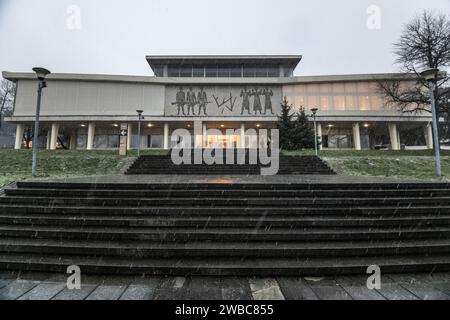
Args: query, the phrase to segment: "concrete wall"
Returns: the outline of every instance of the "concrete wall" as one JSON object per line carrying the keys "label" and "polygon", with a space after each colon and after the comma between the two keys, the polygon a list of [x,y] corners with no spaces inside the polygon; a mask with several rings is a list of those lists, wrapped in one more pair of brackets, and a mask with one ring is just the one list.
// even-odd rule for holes
{"label": "concrete wall", "polygon": [[[70,81],[52,80],[48,82],[48,87],[44,90],[41,113],[42,116],[50,116],[73,115],[80,116],[84,115],[97,116],[103,115],[107,116],[111,115],[136,115],[136,110],[141,108],[146,111],[146,115],[151,115],[160,116],[164,115],[164,86],[155,84],[77,81]],[[37,82],[32,80],[19,80],[14,116],[29,116],[35,114]]]}
{"label": "concrete wall", "polygon": [[[158,82],[153,78],[147,79],[132,79],[117,77],[105,80],[99,79],[90,80],[86,78],[64,79],[53,78],[48,81],[48,86],[44,91],[41,114],[43,121],[130,121],[136,119],[136,109],[144,109],[144,114],[153,121],[164,121],[166,116],[172,120],[177,120],[178,112],[177,107],[171,104],[176,101],[176,92],[180,86],[187,90],[190,86],[194,87],[196,93],[202,86],[208,94],[207,118],[202,114],[201,118],[207,121],[221,121],[225,118],[230,121],[276,121],[276,116],[269,113],[265,115],[254,114],[253,105],[254,98],[250,97],[250,110],[252,114],[244,113],[245,117],[241,117],[242,107],[242,99],[240,95],[242,88],[269,88],[273,89],[272,106],[275,114],[279,112],[281,98],[286,95],[296,107],[303,106],[308,109],[318,106],[317,120],[323,122],[343,121],[354,122],[386,121],[403,122],[430,122],[430,114],[401,114],[393,108],[387,108],[383,107],[380,99],[372,92],[371,100],[374,105],[368,110],[362,110],[355,99],[353,107],[336,110],[326,106],[326,102],[334,101],[334,97],[330,98],[331,93],[327,94],[328,99],[324,102],[320,95],[322,91],[312,92],[308,89],[304,92],[301,85],[286,84],[278,85],[242,83],[238,84],[221,84],[211,85],[210,79],[202,85],[198,85],[199,79],[192,80],[195,84],[183,83],[181,79],[165,79],[171,83]],[[35,113],[37,80],[28,78],[18,78],[18,87],[15,111],[12,120],[17,122],[32,121]],[[213,92],[217,96],[220,103],[229,97],[231,92],[236,101],[233,111],[229,111],[229,106],[219,107],[212,96]],[[265,103],[264,96],[260,96],[263,112]],[[199,110],[198,104],[195,108],[197,114]],[[187,117],[180,116],[178,120],[182,120]],[[231,82],[235,79],[224,79]]]}

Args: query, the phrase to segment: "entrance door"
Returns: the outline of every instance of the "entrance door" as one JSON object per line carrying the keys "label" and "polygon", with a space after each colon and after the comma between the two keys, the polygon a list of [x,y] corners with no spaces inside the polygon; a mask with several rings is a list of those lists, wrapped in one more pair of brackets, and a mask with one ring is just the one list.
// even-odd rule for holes
{"label": "entrance door", "polygon": [[231,148],[233,149],[238,147],[240,138],[239,135],[230,135],[228,136],[224,134],[220,135],[208,135],[207,140],[207,147],[212,148],[221,148],[226,149]]}

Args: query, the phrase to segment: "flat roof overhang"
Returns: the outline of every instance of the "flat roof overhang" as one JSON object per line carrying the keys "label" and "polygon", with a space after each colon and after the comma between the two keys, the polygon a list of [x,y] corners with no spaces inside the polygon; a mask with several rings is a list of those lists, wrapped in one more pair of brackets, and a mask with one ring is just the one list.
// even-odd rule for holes
{"label": "flat roof overhang", "polygon": [[[276,117],[260,117],[250,116],[246,117],[232,116],[214,116],[206,118],[202,117],[188,117],[166,116],[160,116],[144,115],[144,122],[150,121],[165,122],[171,123],[172,122],[190,122],[197,121],[210,123],[211,122],[262,122],[260,123],[269,122],[275,122],[279,119]],[[40,115],[40,121],[43,122],[100,122],[137,122],[137,115],[113,115],[109,116],[101,115],[67,115],[63,116],[45,115]],[[26,122],[33,122],[35,117],[31,115],[26,115],[22,116],[18,116],[8,117],[4,119],[7,122],[15,123]]]}
{"label": "flat roof overhang", "polygon": [[[331,75],[321,76],[305,76],[282,78],[169,78],[149,76],[110,75],[98,74],[75,74],[55,73],[48,76],[48,80],[99,82],[132,83],[143,83],[167,85],[191,84],[208,85],[246,85],[250,84],[271,85],[286,85],[331,82],[360,81],[374,81],[411,80],[416,80],[415,75],[399,73],[365,74]],[[3,78],[13,81],[24,80],[37,80],[35,73],[21,72],[14,72],[2,71]]]}
{"label": "flat roof overhang", "polygon": [[260,64],[261,62],[297,66],[302,59],[302,55],[180,55],[176,56],[166,55],[147,55],[146,59],[150,65],[165,64],[216,64],[220,63],[227,64]]}
{"label": "flat roof overhang", "polygon": [[[372,113],[362,114],[355,113],[353,114],[323,114],[317,115],[317,122],[405,122],[431,122],[431,115],[423,115],[409,116],[392,113],[381,114],[379,113]],[[191,122],[195,121],[210,122],[278,122],[278,117],[264,117],[250,116],[246,117],[236,116],[219,116],[204,118],[206,117],[180,117],[174,116],[146,115],[143,121],[172,122]],[[41,122],[136,122],[137,115],[66,115],[62,116],[48,115],[41,115]],[[24,115],[4,118],[6,122],[16,123],[25,122],[34,122],[34,115]]]}
{"label": "flat roof overhang", "polygon": [[250,65],[271,64],[282,65],[294,69],[296,68],[302,59],[302,55],[187,55],[177,56],[155,55],[149,55],[145,58],[153,71],[157,65],[206,65],[210,64],[229,65]]}

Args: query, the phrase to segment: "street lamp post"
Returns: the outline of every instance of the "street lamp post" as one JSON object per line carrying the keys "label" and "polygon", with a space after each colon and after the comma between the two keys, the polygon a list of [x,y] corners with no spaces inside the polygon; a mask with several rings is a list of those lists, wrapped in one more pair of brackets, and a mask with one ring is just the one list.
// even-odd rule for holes
{"label": "street lamp post", "polygon": [[143,110],[139,110],[135,111],[138,113],[138,157],[140,157],[141,139],[141,122],[142,118]]}
{"label": "street lamp post", "polygon": [[315,148],[315,153],[317,157],[318,155],[318,149],[317,132],[316,116],[318,109],[319,108],[312,108],[311,111],[313,116],[314,124],[314,130]]}
{"label": "street lamp post", "polygon": [[47,87],[45,79],[51,72],[44,68],[36,67],[32,69],[36,74],[39,81],[38,83],[37,98],[37,102],[35,119],[34,134],[33,138],[32,155],[32,178],[36,177],[37,154],[38,150],[38,137],[39,131],[40,111],[41,105],[42,89]]}
{"label": "street lamp post", "polygon": [[444,72],[441,73],[438,69],[428,69],[420,73],[420,75],[429,85],[429,93],[431,102],[432,120],[432,126],[435,156],[435,164],[436,176],[439,177],[441,176],[441,166],[440,147],[438,129],[438,118],[435,101],[435,97],[434,92],[436,88],[436,82],[446,77],[446,73]]}

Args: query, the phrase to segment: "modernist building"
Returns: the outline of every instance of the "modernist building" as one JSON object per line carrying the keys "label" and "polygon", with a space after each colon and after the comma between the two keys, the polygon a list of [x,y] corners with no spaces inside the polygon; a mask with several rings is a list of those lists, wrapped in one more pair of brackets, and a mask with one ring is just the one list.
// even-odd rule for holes
{"label": "modernist building", "polygon": [[[317,108],[318,133],[322,140],[322,148],[344,148],[367,149],[383,145],[393,149],[400,149],[403,144],[432,148],[430,114],[405,115],[385,106],[383,98],[377,91],[377,81],[398,78],[399,74],[367,74],[336,76],[293,76],[294,71],[301,60],[302,56],[147,56],[147,60],[155,75],[150,77],[79,74],[53,74],[49,76],[42,100],[41,118],[42,130],[40,143],[50,149],[63,147],[74,149],[118,148],[120,125],[126,123],[129,129],[128,147],[137,147],[138,143],[144,148],[171,148],[170,134],[177,128],[192,130],[194,121],[201,121],[203,130],[211,128],[221,130],[222,134],[206,135],[205,130],[199,141],[204,147],[218,142],[228,146],[242,146],[242,136],[225,137],[225,129],[273,129],[284,97],[297,108],[301,106],[307,109]],[[6,120],[17,124],[16,149],[23,147],[23,133],[25,129],[33,126],[36,102],[36,76],[31,73],[3,72],[3,77],[17,83],[17,91],[14,114]],[[145,110],[140,142],[137,134],[137,109]],[[410,132],[415,132],[414,139],[410,138]]]}

